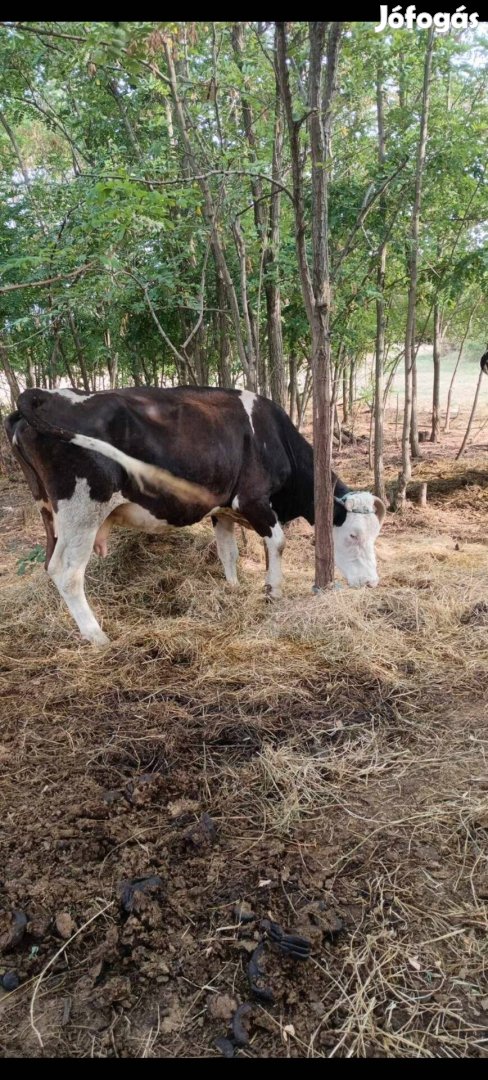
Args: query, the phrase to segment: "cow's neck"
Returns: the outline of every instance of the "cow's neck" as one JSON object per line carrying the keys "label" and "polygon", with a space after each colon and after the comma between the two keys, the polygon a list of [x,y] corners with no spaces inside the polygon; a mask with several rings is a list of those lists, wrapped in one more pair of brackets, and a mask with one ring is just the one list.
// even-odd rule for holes
{"label": "cow's neck", "polygon": [[[283,492],[283,507],[281,515],[276,505],[280,521],[285,522],[300,516],[304,517],[311,525],[315,525],[314,492],[314,467],[313,446],[293,427],[293,434],[287,438],[287,449],[292,467],[292,474]],[[334,485],[334,494],[341,499],[350,489],[332,472],[332,478]]]}
{"label": "cow's neck", "polygon": [[[332,472],[333,492],[335,497],[342,498],[350,491],[350,488],[339,479],[334,472]],[[311,525],[315,525],[315,512],[314,503],[313,482],[312,485],[312,494],[309,512],[302,514]],[[312,471],[312,482],[313,480],[313,469]]]}

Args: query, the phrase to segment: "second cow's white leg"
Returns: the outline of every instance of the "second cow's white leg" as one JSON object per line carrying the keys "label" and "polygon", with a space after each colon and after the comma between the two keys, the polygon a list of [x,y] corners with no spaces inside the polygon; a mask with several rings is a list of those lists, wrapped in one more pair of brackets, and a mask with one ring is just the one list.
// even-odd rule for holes
{"label": "second cow's white leg", "polygon": [[285,535],[278,521],[272,528],[271,537],[265,537],[264,540],[267,552],[267,569],[265,590],[272,598],[279,599],[282,595],[281,586],[283,577],[282,570],[282,555],[285,545]]}
{"label": "second cow's white leg", "polygon": [[237,570],[237,562],[239,554],[238,547],[234,534],[234,522],[230,519],[223,517],[217,519],[214,528],[216,542],[218,555],[222,563],[224,570],[226,579],[229,584],[234,585],[238,585]]}

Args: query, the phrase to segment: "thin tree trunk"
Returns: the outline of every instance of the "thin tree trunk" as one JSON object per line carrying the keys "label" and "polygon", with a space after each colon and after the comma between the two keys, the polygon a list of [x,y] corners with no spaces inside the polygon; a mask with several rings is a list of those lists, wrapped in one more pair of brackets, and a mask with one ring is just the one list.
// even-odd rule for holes
{"label": "thin tree trunk", "polygon": [[26,388],[32,388],[36,385],[35,376],[35,366],[32,359],[32,354],[31,349],[27,349],[26,370]]}
{"label": "thin tree trunk", "polygon": [[[418,376],[417,363],[418,349],[415,348],[415,338],[412,339],[411,363],[411,413],[410,436],[410,448],[412,458],[417,460],[421,458],[418,431]],[[414,313],[414,323],[415,321],[415,311]]]}
{"label": "thin tree trunk", "polygon": [[[232,229],[235,240],[240,267],[241,301],[243,312],[243,318],[246,336],[247,346],[246,352],[250,369],[257,373],[257,362],[255,342],[250,315],[250,308],[248,296],[247,279],[247,256],[244,236],[237,218],[232,224]],[[257,389],[256,384],[252,389]]]}
{"label": "thin tree trunk", "polygon": [[[388,375],[384,392],[384,406],[385,408],[391,388],[392,383],[396,373],[398,367],[401,360],[404,355],[404,349],[403,347],[399,354],[395,358],[392,365]],[[397,395],[397,402],[398,400],[398,393]]]}
{"label": "thin tree trunk", "polygon": [[133,356],[131,360],[131,371],[135,386],[138,387],[144,386],[142,381],[139,370],[139,361],[137,357]]}
{"label": "thin tree trunk", "polygon": [[126,131],[133,153],[134,158],[139,161],[143,161],[143,154],[134,129],[131,122],[121,94],[117,86],[115,79],[110,79],[108,83],[108,88],[114,99]]}
{"label": "thin tree trunk", "polygon": [[190,141],[188,124],[183,103],[179,95],[177,79],[172,47],[167,38],[163,41],[173,102],[187,158],[195,174],[199,175],[198,181],[203,197],[205,219],[209,228],[212,249],[227,292],[239,356],[248,389],[256,391],[256,370],[247,354],[241,329],[241,318],[237,297],[226,259],[223,245],[217,223],[217,212],[207,180],[201,176]]}
{"label": "thin tree trunk", "polygon": [[423,93],[416,170],[414,203],[412,210],[410,237],[411,242],[410,259],[410,275],[405,341],[405,389],[404,416],[402,438],[402,465],[394,500],[395,507],[401,507],[405,505],[407,486],[411,478],[411,463],[409,439],[412,416],[412,380],[413,342],[415,326],[415,313],[418,267],[418,249],[422,183],[427,141],[427,128],[429,108],[429,91],[435,28],[431,27],[428,33],[424,65]]}
{"label": "thin tree trunk", "polygon": [[354,402],[355,397],[354,392],[356,365],[357,357],[351,357],[351,362],[349,372],[349,403],[348,410],[349,418],[353,419],[352,418]]}
{"label": "thin tree trunk", "polygon": [[[368,455],[368,461],[370,470],[373,470],[376,456],[373,452],[373,438],[374,422],[376,414],[375,403],[374,398],[371,409],[369,434]],[[375,495],[379,493],[375,491]]]}
{"label": "thin tree trunk", "polygon": [[448,433],[450,429],[450,418],[453,388],[456,375],[462,356],[466,340],[470,331],[471,324],[474,313],[479,303],[479,300],[477,300],[469,315],[468,321],[464,335],[462,339],[457,358],[450,382],[447,399],[445,424],[444,425],[444,433]]}
{"label": "thin tree trunk", "polygon": [[476,411],[481,386],[484,374],[483,369],[480,369],[480,371],[476,388],[475,395],[466,431],[460,448],[456,456],[456,461],[460,458],[464,451],[467,443]]}
{"label": "thin tree trunk", "polygon": [[346,423],[348,419],[348,388],[347,369],[346,360],[344,364],[342,379],[343,383],[343,423]]}
{"label": "thin tree trunk", "polygon": [[441,328],[441,313],[437,296],[434,303],[434,321],[433,344],[433,391],[432,414],[432,423],[430,441],[436,444],[439,440],[440,426],[440,350]]}
{"label": "thin tree trunk", "polygon": [[230,388],[232,385],[231,370],[231,357],[230,342],[228,328],[226,293],[223,281],[219,271],[218,266],[216,266],[216,289],[218,310],[219,340],[218,358],[219,370],[219,386],[223,388]]}
{"label": "thin tree trunk", "polygon": [[309,361],[309,365],[306,374],[303,392],[300,396],[297,391],[297,427],[300,431],[305,416],[312,388],[312,367]]}
{"label": "thin tree trunk", "polygon": [[107,326],[104,331],[104,340],[107,351],[107,362],[110,384],[110,389],[115,389],[117,385],[118,363],[118,353],[113,353],[111,342],[111,337],[110,330]]}
{"label": "thin tree trunk", "polygon": [[304,211],[302,156],[299,141],[300,121],[294,120],[287,59],[287,43],[285,23],[276,23],[276,46],[278,79],[290,138],[294,196],[295,234],[303,297],[312,334],[315,541],[315,589],[322,589],[332,583],[334,575],[334,554],[332,529],[333,511],[333,491],[331,469],[332,424],[331,419],[330,294],[328,235],[328,166],[330,154],[331,111],[334,96],[342,23],[329,23],[327,47],[327,72],[325,92],[322,99],[322,76],[327,23],[312,21],[309,25],[309,92],[308,97],[312,176],[312,238],[313,272],[311,277],[307,256]]}
{"label": "thin tree trunk", "polygon": [[[268,362],[271,396],[273,400],[284,408],[286,403],[286,385],[281,316],[281,294],[277,279],[278,268],[277,259],[280,237],[280,217],[281,197],[279,189],[275,187],[271,196],[268,238],[263,261],[267,315]],[[278,85],[276,91],[272,173],[274,179],[279,181],[281,177],[283,149],[283,126],[281,100]]]}
{"label": "thin tree trunk", "polygon": [[338,445],[338,449],[340,453],[342,446],[342,428],[340,420],[339,415],[337,404],[334,404],[334,438],[336,438]]}
{"label": "thin tree trunk", "polygon": [[57,331],[57,339],[58,351],[62,359],[68,378],[73,389],[77,389],[76,379],[75,379],[71,365],[68,359],[62,342],[60,337],[59,328]]}
{"label": "thin tree trunk", "polygon": [[68,318],[74,342],[79,366],[84,389],[86,393],[90,393],[90,384],[88,372],[86,365],[80,338],[77,329],[75,321],[71,310],[68,310]]}
{"label": "thin tree trunk", "polygon": [[297,382],[297,362],[295,356],[290,356],[289,361],[289,371],[290,377],[288,390],[289,394],[289,413],[291,421],[294,422],[296,406]]}
{"label": "thin tree trunk", "polygon": [[17,400],[21,391],[16,375],[10,363],[7,346],[0,342],[0,362],[9,386],[12,408],[15,409],[17,405]]}
{"label": "thin tree trunk", "polygon": [[[276,263],[280,234],[280,210],[281,200],[279,188],[274,186],[272,190],[268,224],[263,196],[262,181],[258,178],[252,178],[251,183],[256,234],[262,252],[261,263],[263,272],[266,307],[269,382],[272,399],[282,406],[286,406],[286,384],[282,337],[280,288],[276,279],[277,273]],[[245,93],[241,94],[241,106],[244,131],[249,148],[249,158],[252,164],[257,160],[257,144],[252,110],[249,99],[249,92],[251,88],[249,76],[243,75]],[[272,178],[280,182],[282,169],[283,129],[279,89],[276,77],[275,122],[273,145]],[[232,42],[235,60],[242,75],[245,52],[244,23],[234,23],[232,31]],[[263,393],[267,393],[267,374],[263,361],[259,381]],[[256,351],[259,358],[259,347]]]}
{"label": "thin tree trunk", "polygon": [[[376,317],[376,334],[374,400],[375,404],[374,417],[374,493],[386,503],[386,493],[384,479],[384,365],[385,331],[386,326],[384,293],[387,255],[387,242],[382,240],[378,255]],[[378,160],[380,169],[384,167],[386,152],[384,113],[383,70],[380,62],[378,66],[377,80]],[[386,232],[386,199],[383,194],[380,199],[380,213]]]}

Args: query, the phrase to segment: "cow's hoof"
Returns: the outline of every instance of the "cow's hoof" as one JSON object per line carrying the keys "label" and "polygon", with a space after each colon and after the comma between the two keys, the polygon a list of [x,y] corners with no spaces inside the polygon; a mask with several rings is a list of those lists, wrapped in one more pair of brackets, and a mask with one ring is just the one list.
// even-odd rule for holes
{"label": "cow's hoof", "polygon": [[282,593],[281,589],[273,588],[271,585],[267,584],[264,587],[265,601],[269,603],[282,599]]}
{"label": "cow's hoof", "polygon": [[105,646],[110,644],[110,640],[108,636],[102,631],[87,639],[92,645],[96,647]]}

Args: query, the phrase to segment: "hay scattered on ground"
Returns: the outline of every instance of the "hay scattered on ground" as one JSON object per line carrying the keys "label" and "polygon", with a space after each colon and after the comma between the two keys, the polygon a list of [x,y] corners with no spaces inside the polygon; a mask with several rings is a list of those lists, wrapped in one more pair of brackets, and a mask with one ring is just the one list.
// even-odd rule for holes
{"label": "hay scattered on ground", "polygon": [[[215,1039],[227,1029],[208,1002],[220,994],[245,1002],[250,994],[245,969],[257,937],[235,924],[234,907],[239,902],[312,940],[312,959],[301,965],[270,951],[264,961],[277,1004],[254,1005],[246,1056],[487,1056],[488,778],[486,773],[488,676],[486,625],[488,546],[472,536],[458,544],[443,522],[433,537],[416,525],[426,517],[412,508],[402,525],[391,520],[378,544],[382,585],[377,591],[342,589],[319,598],[311,594],[313,549],[303,523],[290,527],[285,558],[285,600],[273,606],[263,602],[264,558],[258,538],[248,534],[238,591],[225,586],[208,525],[155,539],[123,534],[107,560],[91,563],[86,590],[113,643],[100,652],[80,642],[76,629],[41,566],[17,577],[18,545],[4,553],[0,623],[0,730],[3,908],[26,911],[30,926],[21,946],[0,957],[0,966],[18,971],[22,986],[0,1002],[2,1052],[24,1055],[54,1055],[217,1056]],[[155,873],[164,881],[164,902],[153,901],[127,918],[119,907],[118,882]],[[36,980],[62,944],[55,924],[58,913],[67,913],[79,934],[50,966],[36,990],[33,1026],[29,1008]],[[216,824],[216,840],[204,833],[203,812]]]}

